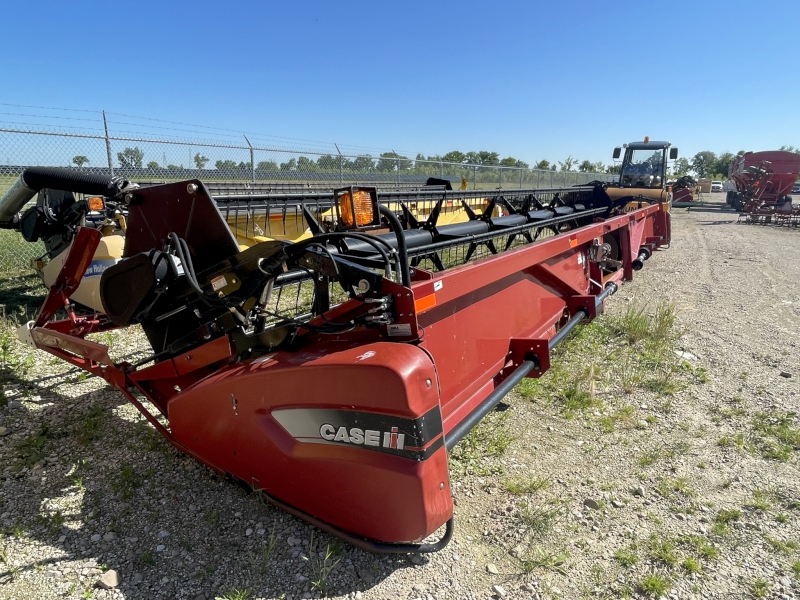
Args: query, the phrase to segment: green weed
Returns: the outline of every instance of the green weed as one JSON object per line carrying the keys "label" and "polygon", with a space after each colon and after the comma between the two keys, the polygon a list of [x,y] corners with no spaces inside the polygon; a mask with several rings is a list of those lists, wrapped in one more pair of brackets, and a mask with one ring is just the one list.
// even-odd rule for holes
{"label": "green weed", "polygon": [[701,567],[700,562],[696,559],[692,557],[688,557],[681,563],[681,567],[688,573],[693,574],[697,573],[701,571]]}
{"label": "green weed", "polygon": [[769,584],[766,580],[762,579],[756,579],[751,585],[750,591],[753,597],[759,599],[764,598],[768,595],[769,591]]}
{"label": "green weed", "polygon": [[625,548],[618,549],[614,555],[615,560],[622,566],[627,568],[636,565],[638,562],[638,546],[634,543]]}
{"label": "green weed", "polygon": [[566,576],[566,570],[564,566],[565,561],[569,558],[569,554],[565,550],[561,550],[556,552],[551,552],[537,545],[533,551],[532,555],[521,560],[523,568],[527,573],[537,568],[541,568],[554,571]]}
{"label": "green weed", "polygon": [[639,583],[637,587],[643,593],[653,597],[659,597],[668,592],[671,587],[670,581],[665,577],[657,573],[648,573]]}
{"label": "green weed", "polygon": [[545,478],[534,478],[522,478],[511,480],[506,482],[506,489],[510,492],[517,495],[523,495],[533,493],[549,487],[550,481]]}
{"label": "green weed", "polygon": [[325,551],[318,551],[316,547],[313,532],[308,550],[308,556],[304,555],[303,559],[309,566],[311,575],[310,579],[313,589],[327,595],[328,591],[328,579],[331,573],[340,561],[341,547],[337,545],[326,545]]}

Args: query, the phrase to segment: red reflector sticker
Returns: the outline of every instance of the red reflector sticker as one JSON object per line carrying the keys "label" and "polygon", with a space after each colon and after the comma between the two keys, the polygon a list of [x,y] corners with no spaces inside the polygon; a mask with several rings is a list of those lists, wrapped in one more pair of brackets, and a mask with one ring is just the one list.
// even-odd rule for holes
{"label": "red reflector sticker", "polygon": [[577,238],[570,238],[569,242],[570,248],[574,248],[577,247],[578,243]]}

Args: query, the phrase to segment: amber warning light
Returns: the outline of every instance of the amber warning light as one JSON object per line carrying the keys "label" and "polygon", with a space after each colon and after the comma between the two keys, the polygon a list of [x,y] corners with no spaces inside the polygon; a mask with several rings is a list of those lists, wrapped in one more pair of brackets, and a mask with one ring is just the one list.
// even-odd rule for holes
{"label": "amber warning light", "polygon": [[359,188],[351,187],[335,191],[336,203],[340,228],[346,229],[365,228],[371,228],[380,226],[380,215],[377,202],[377,190],[373,188]]}
{"label": "amber warning light", "polygon": [[105,206],[103,198],[99,197],[89,197],[88,200],[88,206],[91,211],[99,211],[103,210]]}

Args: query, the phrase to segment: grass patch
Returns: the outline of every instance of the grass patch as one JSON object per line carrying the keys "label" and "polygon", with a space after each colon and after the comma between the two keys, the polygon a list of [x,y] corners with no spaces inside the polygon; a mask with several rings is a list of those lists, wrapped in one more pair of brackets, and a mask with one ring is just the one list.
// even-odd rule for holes
{"label": "grass patch", "polygon": [[526,529],[529,534],[536,538],[544,538],[563,517],[564,512],[561,506],[557,504],[554,506],[552,500],[550,505],[534,506],[529,502],[523,502],[520,507],[517,513],[517,517],[522,527]]}
{"label": "grass patch", "polygon": [[697,494],[688,484],[688,479],[682,477],[680,478],[662,478],[656,487],[656,489],[662,497],[667,498],[674,493],[678,493],[688,498]]}
{"label": "grass patch", "polygon": [[742,433],[739,433],[733,436],[723,436],[719,438],[717,442],[717,446],[722,447],[737,447],[741,449],[745,447],[745,442],[744,437]]}
{"label": "grass patch", "polygon": [[641,580],[637,586],[640,592],[641,592],[652,597],[660,597],[669,591],[671,587],[670,581],[662,575],[658,573],[649,573]]}
{"label": "grass patch", "polygon": [[623,567],[628,568],[638,564],[638,546],[634,543],[625,548],[621,548],[616,551],[613,558]]}
{"label": "grass patch", "polygon": [[686,535],[678,538],[678,542],[680,545],[689,547],[699,556],[704,559],[709,560],[717,559],[719,556],[719,551],[713,544],[703,537],[698,535]]}
{"label": "grass patch", "polygon": [[312,532],[312,535],[308,549],[308,555],[304,555],[303,559],[308,564],[310,573],[310,579],[313,590],[321,592],[326,596],[328,595],[328,579],[331,573],[339,563],[342,550],[341,546],[337,543],[326,545],[324,551],[317,550]]}
{"label": "grass patch", "polygon": [[753,597],[758,599],[766,597],[769,592],[769,584],[766,580],[762,579],[757,579],[751,584],[750,588],[750,592]]}
{"label": "grass patch", "polygon": [[505,484],[507,490],[512,493],[518,495],[524,495],[533,493],[549,487],[550,481],[545,478],[534,478],[520,478],[508,481]]}
{"label": "grass patch", "polygon": [[653,535],[650,540],[648,550],[648,555],[651,559],[656,560],[669,567],[673,567],[678,564],[679,558],[675,546],[670,540],[664,539],[660,539]]}
{"label": "grass patch", "polygon": [[486,418],[458,443],[450,454],[451,475],[456,479],[469,475],[488,475],[502,473],[504,468],[500,465],[492,464],[488,459],[503,455],[514,440],[505,423],[510,415],[510,409],[503,412],[491,412]]}
{"label": "grass patch", "polygon": [[765,535],[764,538],[773,551],[788,554],[790,554],[797,550],[800,546],[797,542],[791,541],[784,541]]}
{"label": "grass patch", "polygon": [[103,408],[99,405],[94,405],[89,411],[84,420],[78,426],[76,432],[76,438],[79,443],[85,446],[91,443],[98,435],[103,417]]}
{"label": "grass patch", "polygon": [[688,573],[693,574],[699,573],[702,570],[700,562],[696,559],[692,557],[687,557],[681,564],[682,569]]}
{"label": "grass patch", "polygon": [[738,520],[741,516],[741,511],[734,509],[729,510],[723,509],[717,512],[714,522],[726,525]]}
{"label": "grass patch", "polygon": [[523,568],[527,573],[537,568],[555,571],[563,575],[567,575],[564,566],[565,561],[569,558],[569,554],[564,550],[553,552],[546,550],[540,546],[536,546],[531,555],[521,560]]}
{"label": "grass patch", "polygon": [[795,450],[800,449],[800,429],[794,426],[795,413],[791,412],[784,413],[777,411],[770,413],[760,412],[754,418],[751,424],[753,432],[753,446],[755,451],[763,457],[769,459],[783,461],[789,460]]}

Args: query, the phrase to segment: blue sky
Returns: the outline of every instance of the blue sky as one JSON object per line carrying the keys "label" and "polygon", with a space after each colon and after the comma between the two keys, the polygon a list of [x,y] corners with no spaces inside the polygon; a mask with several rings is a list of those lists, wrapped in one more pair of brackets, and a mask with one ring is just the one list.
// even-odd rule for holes
{"label": "blue sky", "polygon": [[[783,144],[800,145],[800,3],[796,0],[750,3],[734,1],[617,2],[315,2],[66,2],[4,3],[0,55],[0,113],[45,114],[7,106],[12,104],[107,111],[290,138],[409,153],[442,154],[450,150],[491,150],[525,160],[576,158],[610,163],[612,147],[645,136],[672,141],[686,157],[700,151],[772,150]],[[52,122],[27,116],[0,115],[0,122]],[[55,114],[79,118],[82,114],[63,111]]]}

